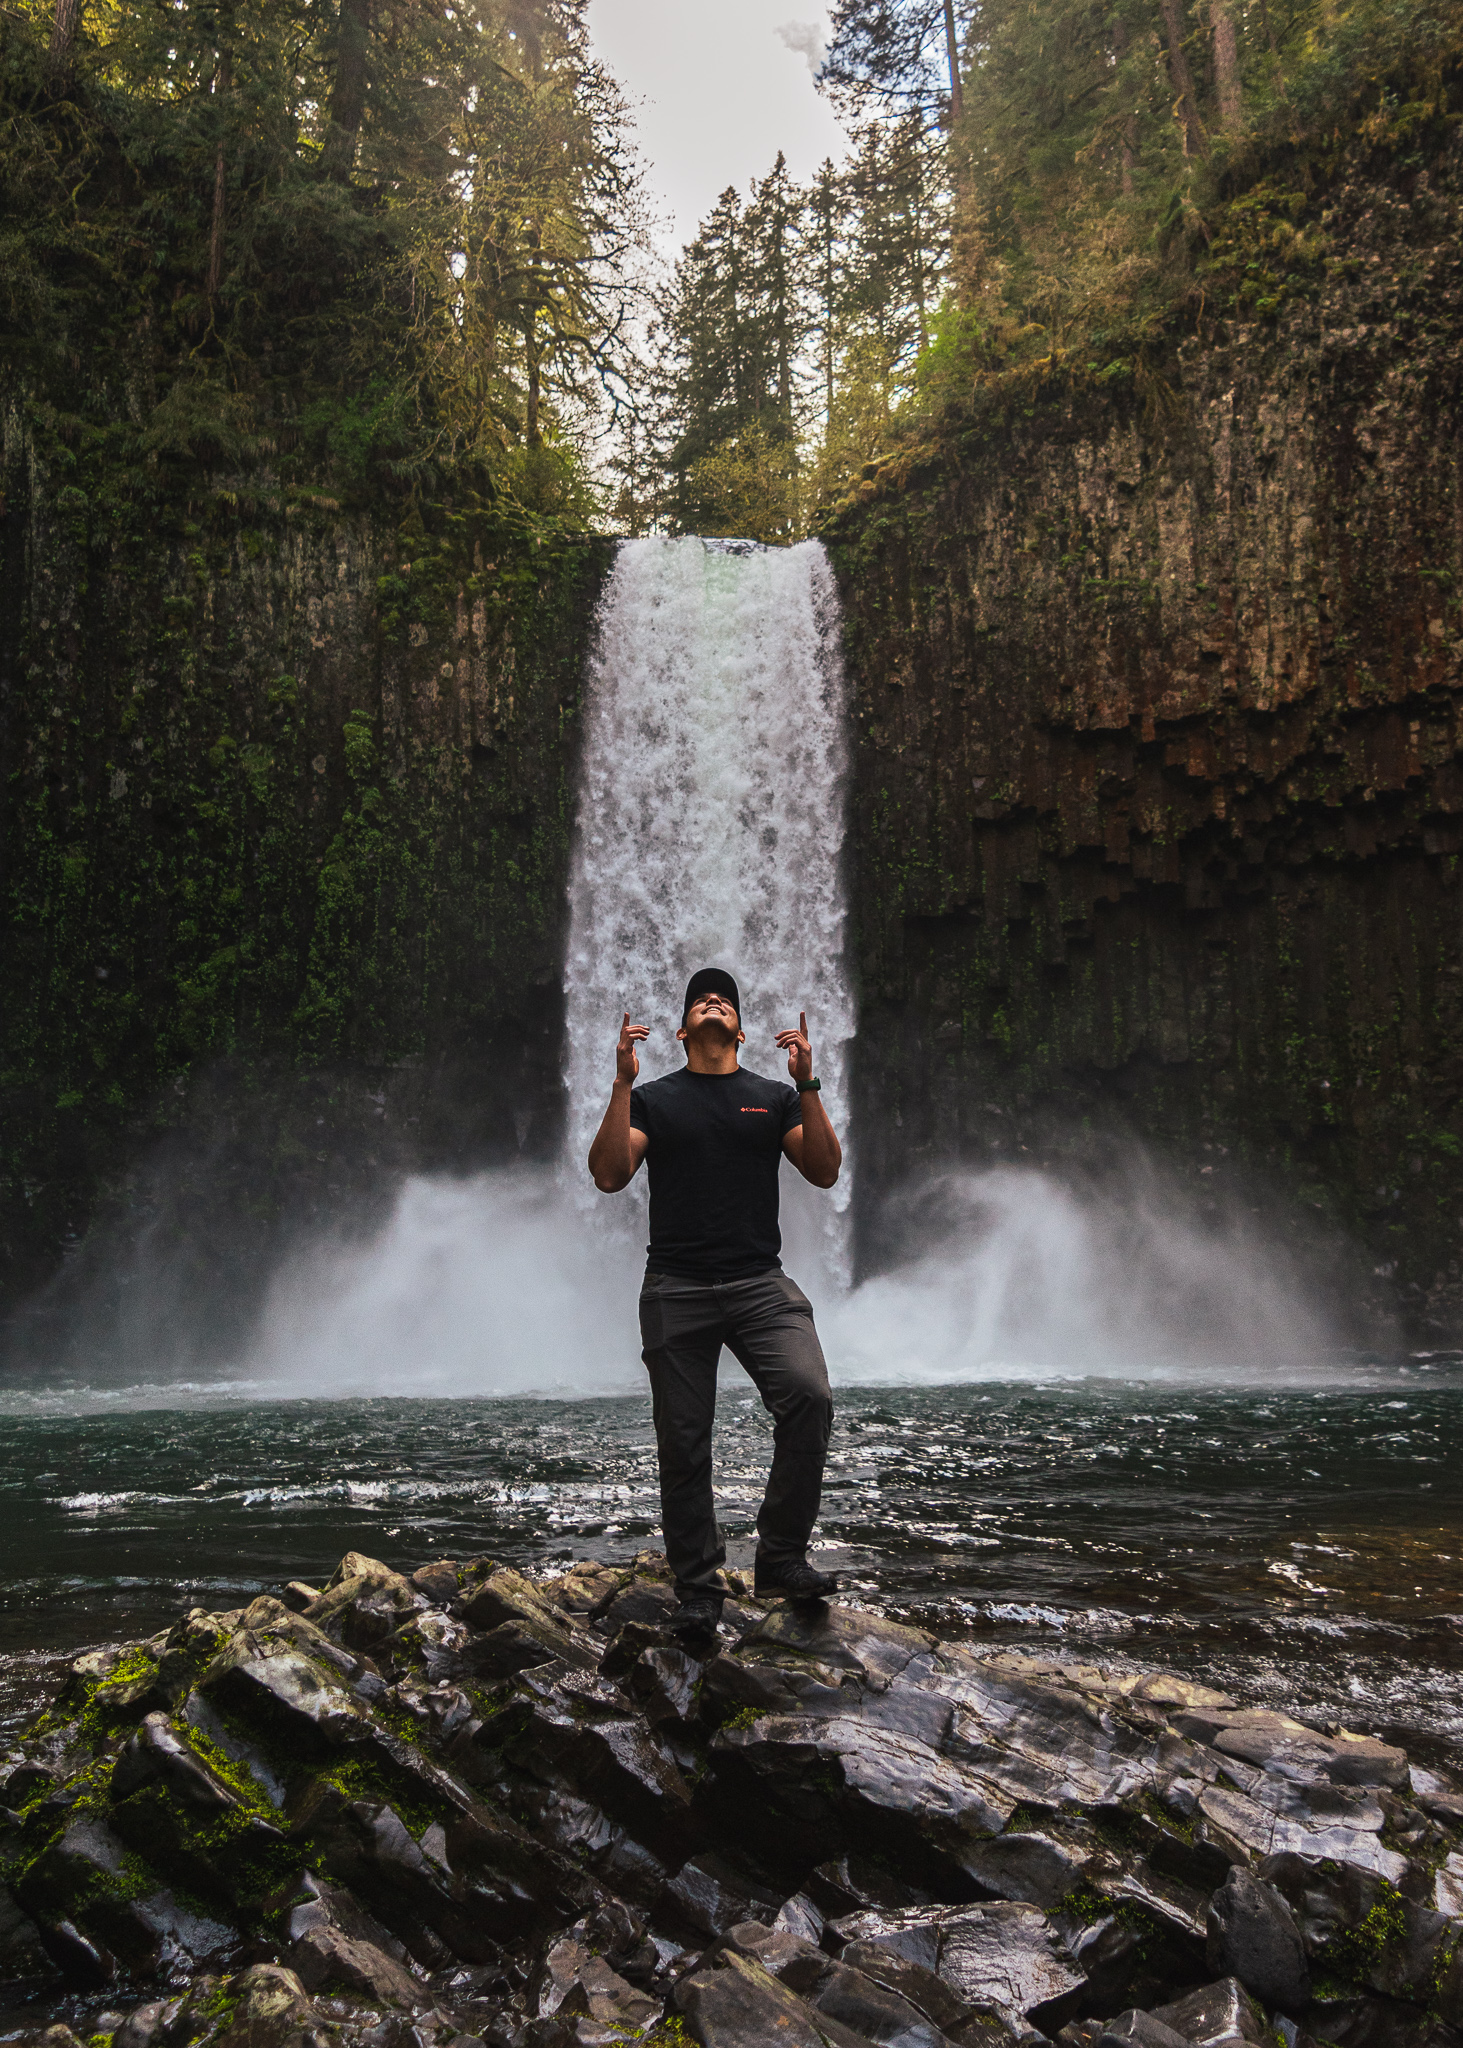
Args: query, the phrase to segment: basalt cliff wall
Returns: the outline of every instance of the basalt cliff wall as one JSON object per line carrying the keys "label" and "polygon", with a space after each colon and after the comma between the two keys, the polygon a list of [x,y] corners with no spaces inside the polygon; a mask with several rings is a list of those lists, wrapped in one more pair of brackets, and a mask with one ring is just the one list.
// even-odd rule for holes
{"label": "basalt cliff wall", "polygon": [[232,1328],[299,1223],[381,1203],[403,1171],[546,1155],[558,1143],[566,875],[583,645],[613,545],[479,502],[351,507],[254,477],[116,473],[105,438],[17,391],[4,417],[0,648],[6,854],[0,1249],[18,1354],[46,1358],[83,1309],[152,1363]]}
{"label": "basalt cliff wall", "polygon": [[1457,146],[1430,163],[1392,164],[1316,198],[1310,223],[1330,257],[1262,320],[1211,323],[1138,387],[1065,373],[984,394],[982,411],[921,455],[874,470],[826,533],[843,584],[856,725],[853,850],[861,1021],[857,1118],[863,1166],[883,1186],[940,1157],[1041,1160],[1125,1131],[1180,1158],[1202,1197],[1269,1184],[1325,1230],[1350,1232],[1378,1301],[1395,1288],[1423,1337],[1463,1327],[1458,1228],[1463,1179],[1463,938],[1458,854],[1463,842],[1463,544],[1459,396],[1463,231]]}
{"label": "basalt cliff wall", "polygon": [[[1330,254],[1249,325],[1214,320],[1130,381],[1062,371],[990,387],[924,451],[881,466],[824,532],[843,586],[855,732],[850,853],[861,1026],[856,1060],[863,1264],[876,1265],[891,1240],[882,1194],[942,1159],[1100,1166],[1114,1133],[1143,1139],[1216,1210],[1269,1188],[1365,1281],[1379,1313],[1399,1297],[1423,1340],[1463,1331],[1458,1204],[1463,1191],[1463,1009],[1459,389],[1463,210],[1457,146],[1428,163],[1387,161],[1315,197],[1309,229]],[[463,504],[343,508],[307,491],[194,474],[118,483],[104,441],[14,390],[5,409],[0,628],[6,905],[1,1236],[21,1353],[49,1355],[56,1321],[93,1296],[115,1328],[117,1275],[133,1274],[132,1349],[197,1343],[196,1311],[236,1324],[296,1225],[382,1202],[402,1171],[548,1154],[559,1135],[565,890],[583,657],[612,546]]]}

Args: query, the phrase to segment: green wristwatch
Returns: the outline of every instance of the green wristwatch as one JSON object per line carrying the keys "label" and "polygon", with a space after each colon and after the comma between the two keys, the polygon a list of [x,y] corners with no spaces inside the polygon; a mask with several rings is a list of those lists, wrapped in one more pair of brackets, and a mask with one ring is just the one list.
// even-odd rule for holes
{"label": "green wristwatch", "polygon": [[815,1077],[804,1081],[799,1081],[795,1084],[798,1093],[811,1092],[821,1092],[821,1080]]}

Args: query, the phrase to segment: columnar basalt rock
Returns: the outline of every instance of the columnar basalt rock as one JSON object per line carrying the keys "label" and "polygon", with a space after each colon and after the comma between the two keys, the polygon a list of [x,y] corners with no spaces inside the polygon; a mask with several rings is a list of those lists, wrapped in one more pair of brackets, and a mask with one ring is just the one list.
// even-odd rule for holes
{"label": "columnar basalt rock", "polygon": [[[765,1606],[734,1592],[716,1645],[693,1659],[641,1615],[659,1612],[670,1579],[663,1559],[645,1552],[628,1571],[590,1566],[537,1582],[483,1560],[401,1576],[352,1553],[305,1618],[269,1595],[226,1615],[191,1614],[149,1644],[87,1656],[0,1767],[0,1973],[32,2007],[36,2043],[71,2048],[64,2025],[120,2048],[566,2048],[623,2041],[907,2048],[1210,2044],[1310,2039],[1454,2048],[1463,2040],[1463,1927],[1447,1884],[1461,1857],[1457,1785],[1376,1739],[1253,1710],[1175,1674],[973,1649],[858,1608]],[[539,1662],[484,1679],[474,1644],[557,1615]],[[740,1705],[732,1671],[772,1699]],[[383,1593],[405,1619],[378,1634]]]}
{"label": "columnar basalt rock", "polygon": [[[594,603],[615,543],[510,516],[476,500],[341,506],[319,494],[164,467],[143,491],[135,476],[88,472],[89,496],[45,409],[0,392],[0,687],[7,992],[1,1045],[6,1149],[0,1165],[0,1306],[34,1290],[90,1231],[103,1277],[126,1246],[100,1240],[105,1224],[189,1240],[206,1266],[217,1328],[250,1306],[248,1274],[268,1269],[273,1231],[323,1208],[376,1199],[407,1170],[549,1155],[558,1141],[565,897],[582,664]],[[54,1355],[57,1319],[43,1302],[35,1352]]]}
{"label": "columnar basalt rock", "polygon": [[1047,1157],[1086,1120],[1170,1146],[1208,1197],[1243,1160],[1367,1242],[1379,1280],[1396,1279],[1424,1330],[1463,1326],[1456,1216],[1463,1175],[1463,942],[1457,867],[1463,840],[1463,504],[1457,460],[1463,279],[1460,153],[1453,144],[1433,165],[1359,175],[1311,204],[1310,223],[1331,251],[1324,282],[1249,327],[1211,316],[1139,385],[1055,369],[928,450],[878,471],[826,531],[844,596],[857,725],[852,843],[862,1004],[858,1093],[861,1166],[885,1182],[945,1149],[988,1160]]}

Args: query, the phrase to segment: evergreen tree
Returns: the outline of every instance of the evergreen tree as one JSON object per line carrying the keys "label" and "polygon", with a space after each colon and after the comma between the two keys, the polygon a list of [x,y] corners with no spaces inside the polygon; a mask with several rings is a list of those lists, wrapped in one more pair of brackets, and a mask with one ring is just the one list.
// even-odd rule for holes
{"label": "evergreen tree", "polygon": [[[735,190],[725,192],[685,251],[662,303],[653,347],[660,374],[658,435],[668,480],[658,516],[673,529],[786,541],[804,530],[810,505],[836,490],[890,437],[892,415],[909,389],[945,275],[947,226],[943,149],[919,112],[862,122],[844,168],[825,163],[806,192],[793,188],[781,155],[766,178],[753,184],[745,208]],[[625,515],[641,517],[645,495],[629,486],[630,460],[621,458]],[[808,444],[823,443],[808,465]]]}
{"label": "evergreen tree", "polygon": [[918,112],[887,122],[869,121],[856,131],[843,180],[850,224],[844,311],[852,326],[877,338],[889,369],[910,364],[927,341],[930,316],[938,295],[948,234],[943,154],[932,142]]}
{"label": "evergreen tree", "polygon": [[857,114],[925,112],[958,122],[964,114],[960,55],[964,31],[953,0],[837,0],[832,9],[833,34],[821,73],[821,83]]}
{"label": "evergreen tree", "polygon": [[661,306],[658,338],[663,380],[662,405],[670,488],[669,521],[680,530],[717,533],[743,529],[734,521],[755,516],[761,538],[788,538],[796,524],[798,361],[805,327],[797,274],[801,205],[780,153],[767,178],[754,183],[745,209],[734,187],[727,190],[682,256]]}
{"label": "evergreen tree", "polygon": [[152,457],[322,462],[345,483],[375,478],[407,489],[466,462],[483,487],[586,501],[577,446],[597,410],[622,405],[632,364],[627,334],[644,234],[618,91],[589,55],[584,0],[178,0],[59,0],[23,0],[0,16],[0,209],[9,220],[0,287],[0,354],[43,376],[96,337],[101,276],[107,308],[122,308],[130,372],[157,388],[157,410],[137,431]]}
{"label": "evergreen tree", "polygon": [[794,440],[796,432],[794,408],[794,365],[803,337],[797,262],[802,199],[789,178],[784,156],[780,151],[770,174],[754,186],[745,218],[749,328],[755,339],[754,384],[757,390],[757,415],[772,439]]}
{"label": "evergreen tree", "polygon": [[808,331],[816,346],[818,383],[825,422],[832,416],[840,332],[847,291],[846,250],[843,233],[846,204],[845,183],[830,158],[823,163],[805,197],[801,226],[802,230],[800,268],[809,309]]}

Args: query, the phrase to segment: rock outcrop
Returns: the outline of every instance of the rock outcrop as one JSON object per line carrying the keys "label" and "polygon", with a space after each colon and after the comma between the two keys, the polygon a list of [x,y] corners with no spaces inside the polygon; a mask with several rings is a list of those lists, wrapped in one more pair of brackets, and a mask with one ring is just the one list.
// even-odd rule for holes
{"label": "rock outcrop", "polygon": [[587,1564],[536,1583],[484,1559],[402,1575],[354,1553],[322,1590],[296,1585],[227,1614],[192,1612],[150,1643],[87,1655],[0,1769],[0,1972],[46,2048],[105,2037],[112,2048],[551,2048],[618,2042],[960,2048],[1329,2042],[1354,2048],[1446,2048],[1463,2040],[1463,1794],[1384,1742],[1254,1709],[1172,1674],[975,1650],[860,1608],[764,1606],[733,1582],[718,1639],[694,1657],[663,1633],[671,1599],[662,1559],[646,1552],[627,1570]]}
{"label": "rock outcrop", "polygon": [[1463,1004],[1457,864],[1463,841],[1463,506],[1457,458],[1463,306],[1463,154],[1454,138],[1433,160],[1390,164],[1360,144],[1340,171],[1286,198],[1321,257],[1310,277],[1296,273],[1266,319],[1233,319],[1211,299],[1196,331],[1155,344],[1150,362],[1057,365],[878,473],[826,531],[845,601],[855,720],[853,870],[861,1012],[858,1054],[861,1170],[892,1181],[932,1156],[1036,1161],[1090,1123],[1182,1150],[1197,1195],[1209,1196],[1242,1162],[1369,1246],[1368,1275],[1401,1284],[1422,1328],[1463,1330],[1456,1215],[1463,1174],[1459,1049]]}

